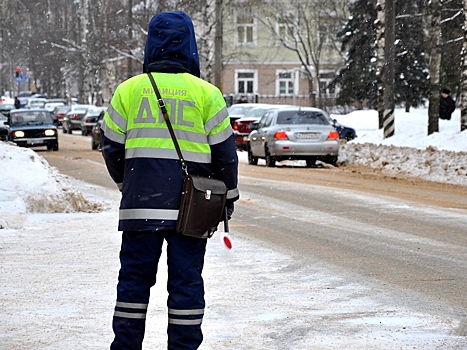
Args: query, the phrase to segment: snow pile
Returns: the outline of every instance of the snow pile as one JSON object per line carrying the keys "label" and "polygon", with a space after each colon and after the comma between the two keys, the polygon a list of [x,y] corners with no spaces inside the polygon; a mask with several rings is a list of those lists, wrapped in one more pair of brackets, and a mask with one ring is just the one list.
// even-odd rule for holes
{"label": "snow pile", "polygon": [[412,109],[410,113],[405,113],[404,109],[395,109],[395,133],[392,137],[384,138],[382,129],[378,129],[378,114],[375,110],[356,111],[346,115],[331,115],[341,123],[356,129],[358,137],[350,142],[341,145],[339,160],[340,165],[354,164],[379,170],[386,174],[400,174],[422,178],[426,180],[467,186],[467,131],[460,132],[460,111],[456,109],[450,121],[444,120],[439,120],[439,132],[427,136],[428,111],[423,109]]}
{"label": "snow pile", "polygon": [[20,213],[32,213],[83,212],[97,212],[104,209],[101,204],[87,200],[79,191],[75,190],[66,177],[50,166],[45,159],[31,149],[21,148],[14,145],[1,142],[0,147],[0,173],[2,177],[0,184],[0,211],[3,219],[7,214]]}
{"label": "snow pile", "polygon": [[339,161],[341,165],[350,164],[354,164],[380,170],[386,174],[404,174],[409,176],[418,177],[429,181],[444,182],[460,185],[467,185],[467,152],[456,152],[443,150],[439,150],[431,146],[423,150],[409,147],[401,147],[370,144],[370,143],[348,143],[341,146]]}

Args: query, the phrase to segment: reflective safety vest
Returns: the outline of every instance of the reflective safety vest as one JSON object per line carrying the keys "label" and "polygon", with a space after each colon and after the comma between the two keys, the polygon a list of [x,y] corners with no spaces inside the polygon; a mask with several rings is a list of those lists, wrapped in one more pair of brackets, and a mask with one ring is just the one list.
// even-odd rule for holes
{"label": "reflective safety vest", "polygon": [[[153,230],[174,228],[179,206],[181,189],[184,176],[175,147],[159,107],[158,102],[150,81],[146,74],[141,74],[125,81],[118,86],[104,117],[102,128],[104,140],[110,140],[107,146],[103,140],[103,153],[110,174],[117,183],[116,178],[121,178],[122,198],[120,208],[119,230]],[[188,73],[152,73],[164,101],[184,158],[191,174],[207,176],[212,174],[212,163],[226,171],[220,175],[230,190],[238,197],[236,166],[238,162],[230,124],[230,120],[223,96],[215,86]],[[215,152],[216,159],[212,159],[211,148],[227,142],[229,147],[221,147],[222,152]],[[120,166],[116,163],[124,157],[124,166]],[[235,186],[229,188],[229,182]]]}
{"label": "reflective safety vest", "polygon": [[[210,145],[219,143],[227,139],[231,134],[230,122],[224,100],[218,89],[214,86],[188,73],[177,74],[159,73],[153,73],[158,87],[163,98],[173,127],[185,160],[201,163],[211,163]],[[178,159],[175,148],[158,105],[157,99],[151,84],[146,74],[141,74],[126,81],[118,86],[104,119],[103,129],[107,138],[113,141],[125,144],[126,152],[126,159],[141,157]]]}

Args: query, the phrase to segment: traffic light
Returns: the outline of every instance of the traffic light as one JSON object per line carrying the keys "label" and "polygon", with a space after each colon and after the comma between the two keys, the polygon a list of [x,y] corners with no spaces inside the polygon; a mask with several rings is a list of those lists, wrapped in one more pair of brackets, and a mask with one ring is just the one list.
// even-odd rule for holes
{"label": "traffic light", "polygon": [[18,78],[19,78],[20,74],[20,69],[21,68],[17,67],[15,69],[15,77]]}

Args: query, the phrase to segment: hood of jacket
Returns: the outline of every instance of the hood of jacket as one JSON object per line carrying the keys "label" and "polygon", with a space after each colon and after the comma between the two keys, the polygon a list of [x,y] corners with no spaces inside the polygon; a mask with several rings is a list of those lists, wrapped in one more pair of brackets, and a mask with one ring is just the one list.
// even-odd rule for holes
{"label": "hood of jacket", "polygon": [[143,72],[159,72],[176,73],[187,72],[198,77],[200,77],[199,58],[195,35],[194,27],[190,17],[182,11],[171,11],[157,14],[151,20],[149,24],[144,56]]}

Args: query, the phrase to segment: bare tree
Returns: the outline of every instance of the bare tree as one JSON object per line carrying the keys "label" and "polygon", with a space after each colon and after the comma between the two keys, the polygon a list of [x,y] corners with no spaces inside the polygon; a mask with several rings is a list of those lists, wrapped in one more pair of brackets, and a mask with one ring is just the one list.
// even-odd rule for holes
{"label": "bare tree", "polygon": [[[328,1],[312,0],[310,1],[278,1],[272,6],[267,7],[269,12],[258,18],[273,34],[277,42],[285,48],[294,52],[301,64],[302,68],[302,72],[308,79],[310,102],[312,106],[317,105],[322,107],[322,93],[320,90],[320,81],[321,57],[324,49],[327,49],[326,43],[329,41],[329,37],[334,37],[338,27],[345,21],[345,15],[336,11],[342,8],[339,6],[342,1],[336,0]],[[318,97],[317,102],[315,99],[315,89],[316,87]]]}
{"label": "bare tree", "polygon": [[380,0],[377,4],[377,19],[375,23],[376,31],[376,46],[377,50],[376,69],[377,90],[378,102],[378,119],[379,129],[383,129],[384,119],[384,84],[385,62],[384,58],[385,40],[385,0]]}
{"label": "bare tree", "polygon": [[429,63],[429,97],[428,120],[428,136],[439,131],[439,90],[441,55],[441,29],[440,25],[441,13],[441,5],[439,0],[431,0],[428,6],[429,10],[429,14],[427,17],[428,22],[426,28],[427,26],[429,32],[428,37],[430,38]]}
{"label": "bare tree", "polygon": [[460,94],[460,107],[461,111],[460,128],[461,131],[467,130],[467,0],[464,0],[463,3],[464,28],[463,29],[464,33],[463,42],[463,47],[461,56],[462,58],[461,76],[460,89],[461,93]]}

